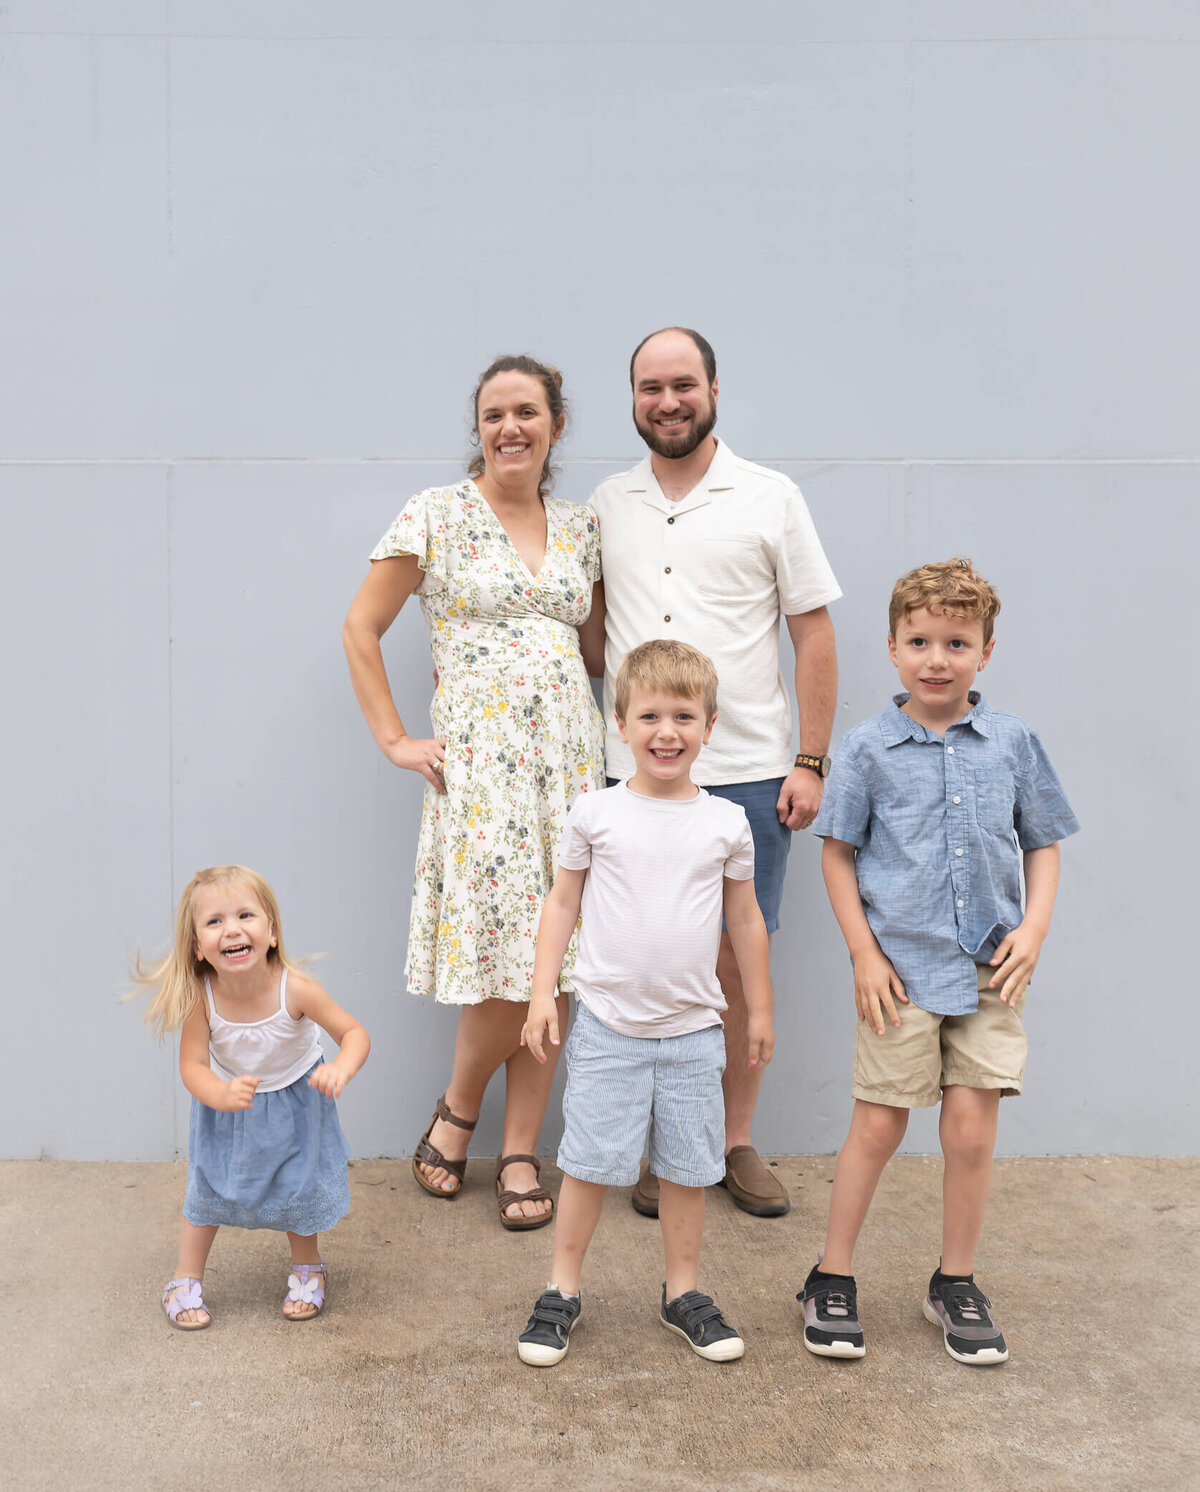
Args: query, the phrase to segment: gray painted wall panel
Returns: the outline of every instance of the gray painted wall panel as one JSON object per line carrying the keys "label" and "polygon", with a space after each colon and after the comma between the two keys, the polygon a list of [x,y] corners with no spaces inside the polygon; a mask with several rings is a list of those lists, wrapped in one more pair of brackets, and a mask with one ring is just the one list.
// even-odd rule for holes
{"label": "gray painted wall panel", "polygon": [[[835,609],[843,669],[838,732],[882,707],[894,683],[884,647],[887,590],[900,570],[927,557],[971,553],[1005,598],[988,697],[1039,725],[1085,826],[1065,848],[1060,906],[1030,1002],[1031,1060],[1027,1096],[1004,1107],[1002,1151],[1192,1153],[1198,1133],[1182,1056],[1200,1033],[1179,956],[1198,814],[1188,749],[1198,718],[1179,665],[1193,606],[1198,220],[1189,143],[1196,135],[1200,28],[1187,5],[791,5],[526,10],[375,4],[17,3],[0,18],[0,198],[3,307],[0,493],[12,721],[2,745],[10,851],[1,935],[11,954],[3,1008],[25,1054],[0,1098],[3,1154],[160,1158],[185,1145],[187,1106],[173,1063],[112,998],[132,945],[163,946],[178,889],[200,863],[245,858],[277,884],[291,951],[326,951],[318,975],[373,1031],[375,1055],[342,1104],[359,1154],[410,1150],[448,1068],[455,1017],[399,994],[420,789],[377,753],[354,707],[337,633],[372,546],[410,492],[462,470],[471,377],[496,350],[527,347],[561,363],[575,407],[559,491],[579,501],[602,476],[637,459],[624,372],[633,342],[663,321],[700,324],[721,359],[721,430],[738,453],[784,467],[803,486],[847,596]],[[847,960],[820,883],[818,844],[796,840],[775,959],[779,1045],[759,1114],[764,1149],[832,1150],[845,1132],[853,1017]],[[422,730],[431,684],[427,643],[415,606],[387,638],[387,660],[404,717]],[[479,1152],[499,1143],[499,1087],[483,1110]],[[934,1115],[914,1116],[909,1148],[935,1147]]]}

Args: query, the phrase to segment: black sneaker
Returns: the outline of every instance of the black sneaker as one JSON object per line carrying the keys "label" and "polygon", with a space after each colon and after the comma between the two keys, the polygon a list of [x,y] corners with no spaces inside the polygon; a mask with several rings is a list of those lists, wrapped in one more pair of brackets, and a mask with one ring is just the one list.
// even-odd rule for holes
{"label": "black sneaker", "polygon": [[664,1282],[660,1315],[661,1324],[685,1338],[696,1353],[709,1361],[724,1362],[742,1358],[746,1346],[735,1329],[727,1323],[711,1297],[694,1290],[685,1292],[671,1302],[667,1302]]}
{"label": "black sneaker", "polygon": [[518,1339],[518,1353],[521,1360],[527,1364],[544,1367],[557,1364],[567,1353],[570,1333],[581,1313],[581,1297],[565,1296],[556,1289],[551,1288],[544,1291],[538,1300],[525,1329]]}
{"label": "black sneaker", "polygon": [[932,1323],[942,1327],[946,1352],[958,1362],[970,1365],[991,1365],[1005,1362],[1009,1356],[1003,1335],[990,1315],[991,1303],[972,1277],[946,1277],[938,1268],[931,1277],[928,1295],[922,1306],[924,1316]]}
{"label": "black sneaker", "polygon": [[818,1266],[813,1266],[797,1299],[803,1303],[805,1322],[803,1338],[805,1348],[818,1355],[846,1358],[862,1358],[865,1354],[864,1334],[857,1312],[856,1283],[854,1277],[821,1272]]}

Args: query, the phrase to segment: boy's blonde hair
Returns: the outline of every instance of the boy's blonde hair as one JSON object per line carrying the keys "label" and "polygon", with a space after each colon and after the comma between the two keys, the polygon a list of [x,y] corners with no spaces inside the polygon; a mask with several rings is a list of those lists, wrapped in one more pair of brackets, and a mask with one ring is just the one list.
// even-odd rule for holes
{"label": "boy's blonde hair", "polygon": [[915,610],[937,607],[952,616],[982,621],[984,645],[992,638],[994,621],[1002,606],[996,590],[974,569],[971,559],[958,557],[945,562],[933,562],[914,569],[896,581],[889,607],[889,635],[894,638],[899,621]]}
{"label": "boy's blonde hair", "polygon": [[709,658],[697,649],[683,642],[656,638],[631,650],[623,661],[615,682],[615,715],[624,723],[631,693],[635,687],[662,690],[682,698],[703,698],[706,723],[716,714],[718,681],[715,667]]}
{"label": "boy's blonde hair", "polygon": [[285,954],[277,899],[268,882],[255,871],[241,865],[223,865],[202,870],[196,873],[183,891],[178,905],[172,949],[162,960],[144,967],[139,952],[134,957],[132,975],[136,988],[124,998],[132,998],[147,987],[156,991],[145,1014],[146,1023],[154,1026],[159,1040],[180,1027],[195,1005],[200,1001],[207,963],[196,956],[196,933],[194,917],[194,902],[198,890],[240,882],[252,890],[266,914],[277,943],[268,950],[268,960],[295,972],[300,972]]}

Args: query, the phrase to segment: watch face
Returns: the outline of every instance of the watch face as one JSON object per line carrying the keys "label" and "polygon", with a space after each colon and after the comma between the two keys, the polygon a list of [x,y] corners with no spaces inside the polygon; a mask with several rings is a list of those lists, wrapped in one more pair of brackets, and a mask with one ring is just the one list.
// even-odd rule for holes
{"label": "watch face", "polygon": [[830,773],[832,762],[830,756],[826,755],[820,759],[820,774],[822,778],[827,778]]}

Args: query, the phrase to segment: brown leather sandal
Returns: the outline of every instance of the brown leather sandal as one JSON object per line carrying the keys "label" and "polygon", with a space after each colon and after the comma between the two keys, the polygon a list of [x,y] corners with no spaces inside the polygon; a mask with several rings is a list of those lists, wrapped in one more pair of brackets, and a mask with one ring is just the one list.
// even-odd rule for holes
{"label": "brown leather sandal", "polygon": [[[412,1159],[413,1174],[419,1185],[430,1194],[446,1200],[455,1198],[461,1191],[467,1163],[466,1158],[459,1160],[449,1160],[428,1140],[433,1127],[438,1119],[471,1132],[476,1127],[477,1121],[467,1121],[453,1114],[446,1103],[444,1094],[437,1100],[434,1117],[418,1143]],[[457,1178],[459,1185],[450,1192],[429,1181],[419,1168],[422,1164],[435,1168],[441,1168]]]}
{"label": "brown leather sandal", "polygon": [[[501,1173],[508,1164],[523,1162],[531,1164],[540,1176],[540,1162],[536,1156],[525,1154],[510,1154],[499,1157],[496,1164],[495,1182],[498,1195],[498,1205],[502,1227],[510,1231],[527,1231],[543,1227],[552,1220],[554,1213],[553,1197],[539,1186],[528,1192],[518,1192],[502,1188]],[[509,1217],[505,1209],[518,1201],[551,1201],[551,1208],[542,1215]]]}

